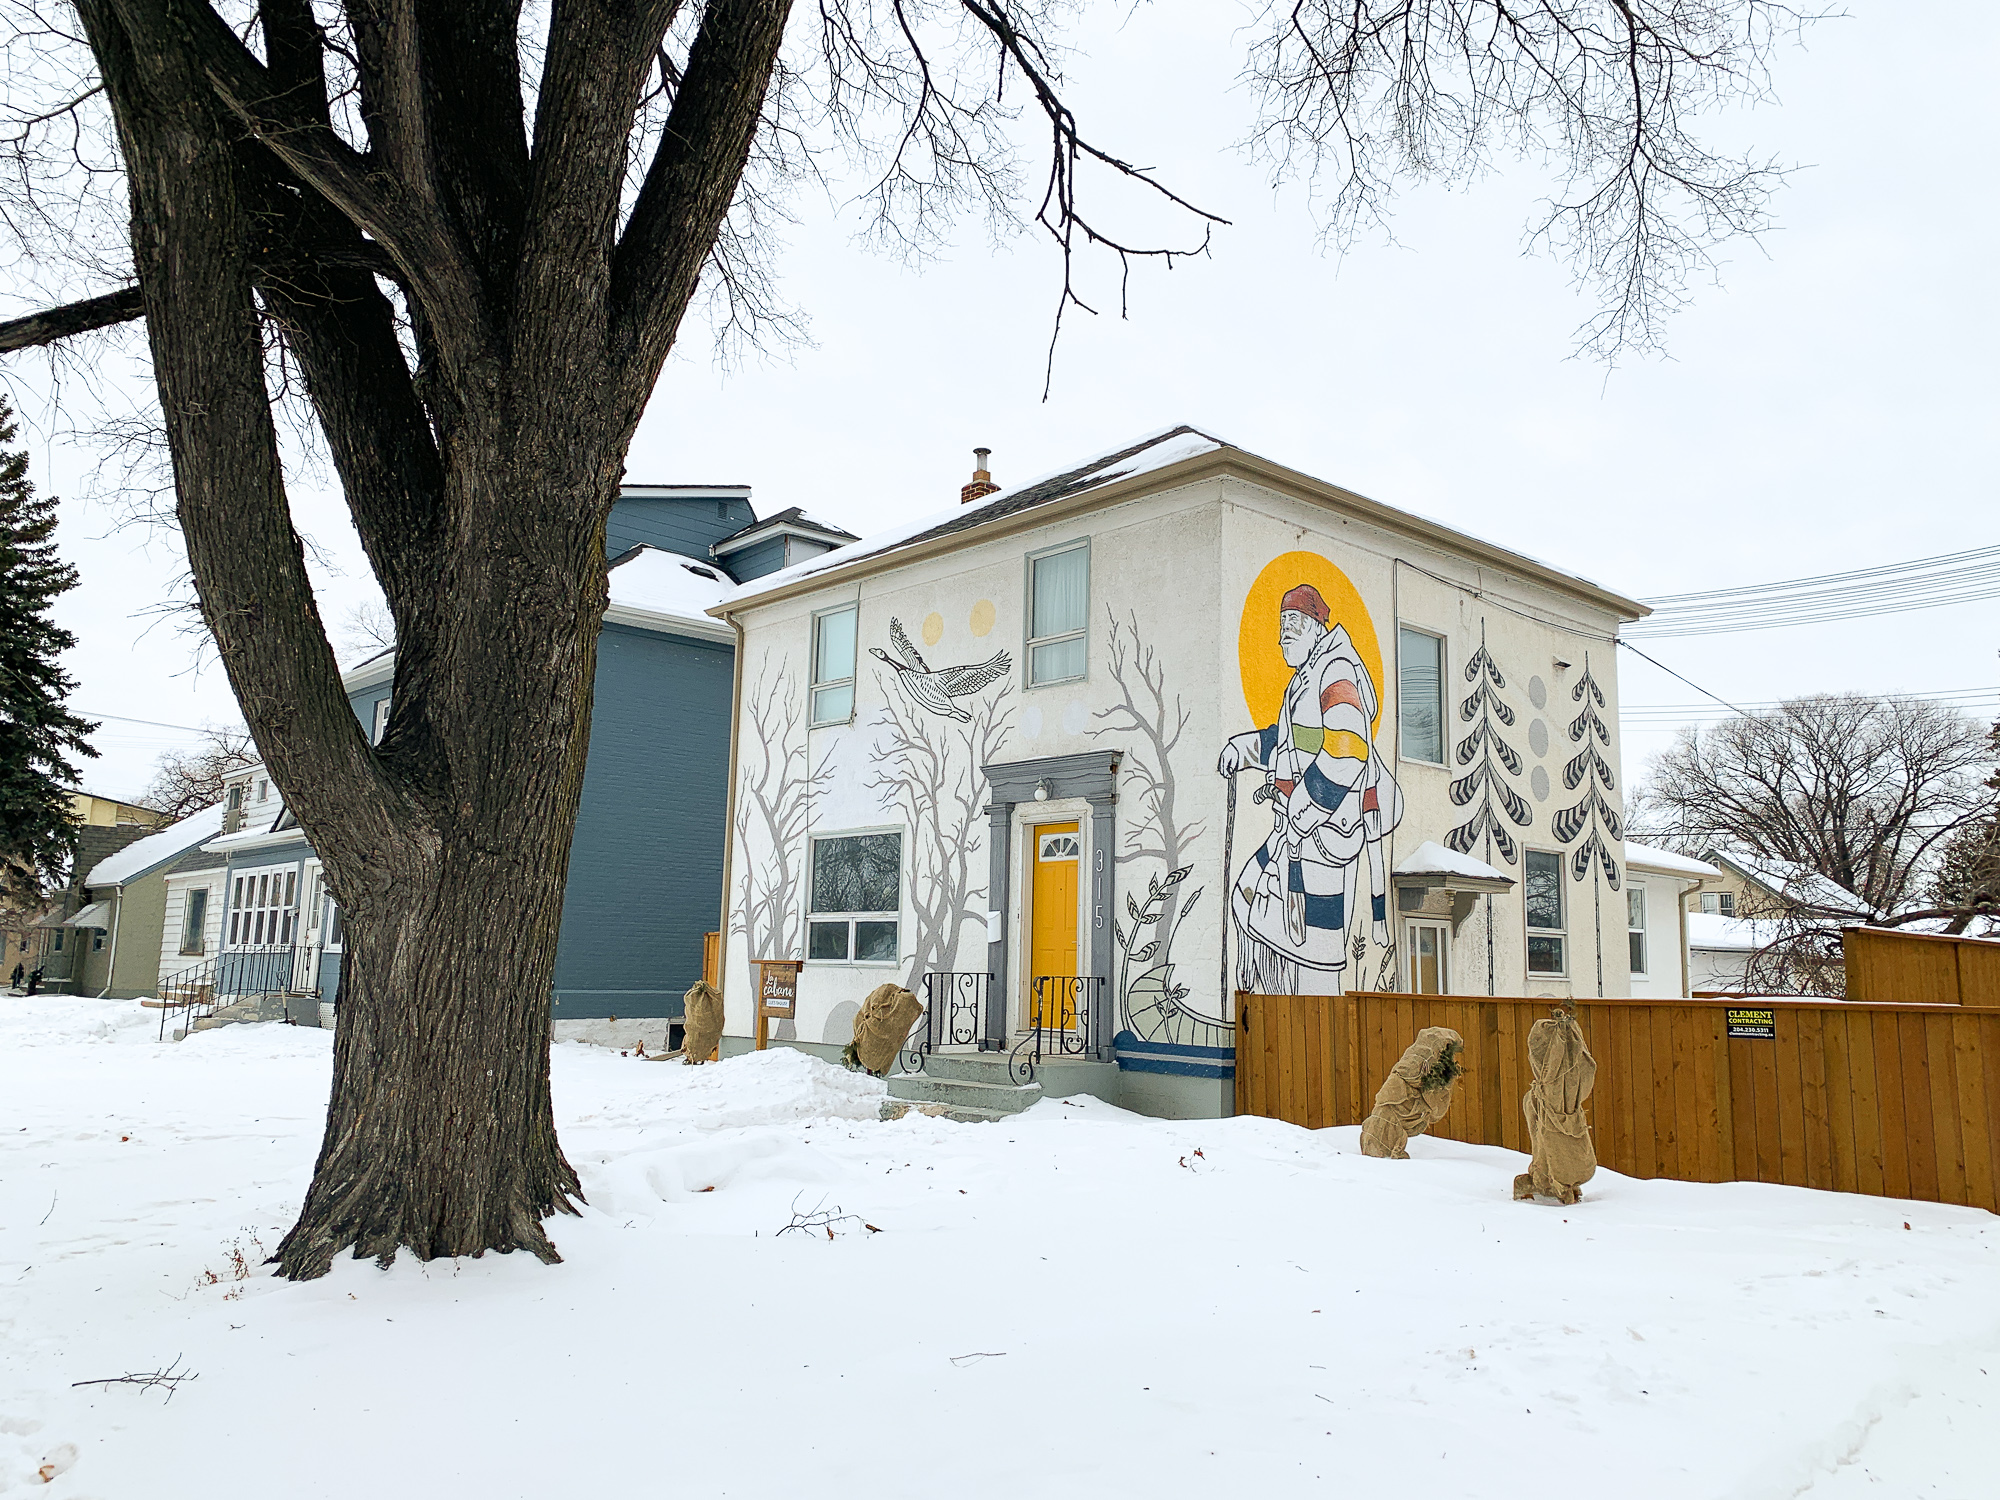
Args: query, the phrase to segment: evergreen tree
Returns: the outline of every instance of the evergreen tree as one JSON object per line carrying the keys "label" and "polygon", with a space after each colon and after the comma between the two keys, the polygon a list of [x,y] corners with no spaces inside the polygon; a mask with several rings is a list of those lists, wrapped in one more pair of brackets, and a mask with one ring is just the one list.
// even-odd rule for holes
{"label": "evergreen tree", "polygon": [[38,498],[28,478],[28,455],[11,447],[18,430],[11,405],[0,396],[0,903],[25,906],[55,881],[71,853],[76,830],[67,789],[78,779],[70,755],[96,756],[85,738],[97,728],[67,710],[64,699],[76,684],[58,664],[59,653],[74,645],[74,637],[49,618],[51,602],[79,582],[75,568],[59,559],[52,539],[57,520],[54,499]]}

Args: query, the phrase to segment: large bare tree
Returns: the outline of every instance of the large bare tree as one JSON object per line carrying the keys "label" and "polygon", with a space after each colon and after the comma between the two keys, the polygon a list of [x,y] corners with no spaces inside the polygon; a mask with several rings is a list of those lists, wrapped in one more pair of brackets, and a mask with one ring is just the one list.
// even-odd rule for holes
{"label": "large bare tree", "polygon": [[[9,82],[0,112],[5,228],[34,283],[78,294],[0,325],[0,352],[143,319],[188,559],[204,619],[252,732],[349,915],[327,1134],[304,1208],[277,1255],[284,1275],[320,1275],[336,1253],[436,1256],[520,1248],[556,1258],[542,1221],[579,1195],[556,1138],[548,1088],[549,993],[568,852],[587,746],[596,637],[607,593],[601,540],[629,441],[703,280],[729,320],[754,327],[773,314],[758,238],[786,183],[858,162],[880,237],[930,244],[967,208],[1037,221],[1061,246],[1062,306],[1081,306],[1071,255],[1095,247],[1127,270],[1135,256],[1206,247],[1213,218],[1191,207],[1183,245],[1141,245],[1085,208],[1098,180],[1154,180],[1082,132],[1058,65],[1058,28],[1072,0],[825,0],[794,15],[784,0],[35,0],[0,0]],[[1554,159],[1568,176],[1538,225],[1606,302],[1591,342],[1643,345],[1715,241],[1759,226],[1773,172],[1704,150],[1686,127],[1702,106],[1762,90],[1770,44],[1793,13],[1756,0],[1295,0],[1257,19],[1247,74],[1268,106],[1256,138],[1280,170],[1331,174],[1336,234],[1374,211],[1397,179],[1474,177],[1507,151]],[[278,415],[292,396],[307,404],[394,622],[394,713],[374,746],[349,711],[288,509]],[[1017,176],[1017,147],[1040,133],[1040,173]]]}

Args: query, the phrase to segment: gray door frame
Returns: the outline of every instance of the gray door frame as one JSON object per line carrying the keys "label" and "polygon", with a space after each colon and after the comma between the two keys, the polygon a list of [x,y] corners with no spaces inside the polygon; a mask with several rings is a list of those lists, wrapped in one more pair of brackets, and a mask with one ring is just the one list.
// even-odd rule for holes
{"label": "gray door frame", "polygon": [[1011,886],[1013,817],[1016,806],[1041,800],[1082,799],[1089,804],[1091,821],[1087,974],[1102,980],[1090,1012],[1088,1054],[1099,1060],[1112,1060],[1113,1014],[1117,1001],[1112,992],[1111,972],[1114,960],[1111,924],[1114,898],[1115,782],[1123,752],[1112,750],[982,766],[993,799],[988,807],[990,868],[988,892],[989,910],[998,914],[989,931],[989,972],[993,975],[983,1045],[1004,1051],[1007,1041],[1008,952],[1013,903]]}

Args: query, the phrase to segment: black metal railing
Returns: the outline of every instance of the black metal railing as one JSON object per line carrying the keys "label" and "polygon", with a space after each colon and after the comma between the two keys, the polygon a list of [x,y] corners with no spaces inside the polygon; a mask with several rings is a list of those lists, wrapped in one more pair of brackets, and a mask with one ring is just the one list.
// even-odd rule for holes
{"label": "black metal railing", "polygon": [[1101,1003],[1106,981],[1102,976],[1061,975],[1032,977],[1026,1033],[1015,1045],[1009,1057],[1009,1073],[1018,1084],[1033,1083],[1038,1065],[1044,1057],[1079,1057],[1091,1054],[1091,1018]]}
{"label": "black metal railing", "polygon": [[906,1042],[900,1061],[904,1072],[923,1072],[928,1055],[938,1047],[982,1045],[985,1015],[994,979],[990,973],[969,971],[939,971],[924,976],[925,1011]]}
{"label": "black metal railing", "polygon": [[[261,1000],[274,995],[318,995],[317,949],[295,944],[246,946],[226,950],[214,957],[169,976],[160,983],[160,1039],[164,1041],[170,1018],[180,1017],[182,1031],[191,1031],[195,1021],[212,1018],[222,1007],[244,1000]],[[301,970],[301,963],[311,964],[310,973]]]}

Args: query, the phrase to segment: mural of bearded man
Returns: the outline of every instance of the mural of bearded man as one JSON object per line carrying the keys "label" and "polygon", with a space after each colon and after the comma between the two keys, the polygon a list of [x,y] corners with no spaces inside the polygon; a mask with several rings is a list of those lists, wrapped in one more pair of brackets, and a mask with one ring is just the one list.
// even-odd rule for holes
{"label": "mural of bearded man", "polygon": [[1272,802],[1273,830],[1232,879],[1231,907],[1238,943],[1237,986],[1253,993],[1299,993],[1302,968],[1332,977],[1314,980],[1315,992],[1341,993],[1350,929],[1363,921],[1358,901],[1359,867],[1364,854],[1369,868],[1368,914],[1376,945],[1389,947],[1384,839],[1401,821],[1402,793],[1373,750],[1370,737],[1378,705],[1377,687],[1344,625],[1331,622],[1329,608],[1317,588],[1302,583],[1283,594],[1278,619],[1280,652],[1292,671],[1275,725],[1232,736],[1220,754],[1217,771],[1226,778],[1255,767],[1266,774],[1253,800]]}

